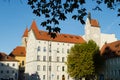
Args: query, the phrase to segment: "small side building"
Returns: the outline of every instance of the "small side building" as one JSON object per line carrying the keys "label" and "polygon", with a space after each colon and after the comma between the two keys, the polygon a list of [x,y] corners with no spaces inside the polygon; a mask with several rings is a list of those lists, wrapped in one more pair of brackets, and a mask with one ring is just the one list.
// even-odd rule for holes
{"label": "small side building", "polygon": [[24,46],[18,46],[14,49],[13,50],[10,54],[10,56],[19,61],[18,65],[19,67],[19,79],[17,80],[24,80],[24,74],[25,70],[26,56],[26,51]]}
{"label": "small side building", "polygon": [[18,60],[15,59],[2,52],[0,52],[0,80],[18,80]]}
{"label": "small side building", "polygon": [[107,43],[103,46],[101,50],[101,54],[104,58],[105,59],[105,63],[102,73],[104,76],[104,80],[120,80],[120,40],[118,41],[117,41],[110,43],[107,44]]}

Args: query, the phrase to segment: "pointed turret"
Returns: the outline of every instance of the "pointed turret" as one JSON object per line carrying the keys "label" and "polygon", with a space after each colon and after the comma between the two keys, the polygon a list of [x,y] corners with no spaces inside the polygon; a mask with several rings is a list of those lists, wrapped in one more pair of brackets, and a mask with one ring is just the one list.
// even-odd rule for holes
{"label": "pointed turret", "polygon": [[28,37],[28,28],[26,28],[26,30],[24,32],[23,37]]}
{"label": "pointed turret", "polygon": [[23,35],[22,38],[22,46],[27,47],[27,43],[28,33],[29,32],[27,27],[26,30],[25,30]]}
{"label": "pointed turret", "polygon": [[40,33],[39,35],[39,30],[37,26],[35,21],[33,20],[32,24],[30,28],[31,31],[32,29],[35,35],[36,39],[39,39]]}

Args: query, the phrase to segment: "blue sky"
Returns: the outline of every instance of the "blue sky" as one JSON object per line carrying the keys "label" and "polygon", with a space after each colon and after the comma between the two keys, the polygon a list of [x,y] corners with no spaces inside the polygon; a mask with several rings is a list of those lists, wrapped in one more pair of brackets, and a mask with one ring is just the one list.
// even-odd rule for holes
{"label": "blue sky", "polygon": [[[33,20],[35,20],[40,30],[44,30],[46,29],[40,26],[40,21],[41,23],[42,19],[43,18],[37,17],[33,14],[31,9],[30,6],[28,6],[26,2],[28,0],[10,0],[10,3],[9,0],[0,0],[0,52],[4,52],[8,54],[17,46],[20,46],[21,44],[21,42],[22,36],[26,27],[30,28],[30,26]],[[116,15],[116,11],[110,10],[105,8],[105,6],[102,6],[103,10],[102,12],[98,11],[92,11],[91,9],[94,5],[94,3],[89,2],[86,6],[91,13],[92,17],[93,18],[98,20],[101,27],[101,32],[103,33],[107,33],[112,34],[114,33],[119,40],[120,38],[120,26],[117,25],[120,23],[120,17],[119,19]],[[83,35],[84,33],[84,25],[80,25],[82,24],[78,21],[73,20],[69,18],[66,21],[62,22],[60,22],[61,32],[62,33],[72,34],[77,35]]]}

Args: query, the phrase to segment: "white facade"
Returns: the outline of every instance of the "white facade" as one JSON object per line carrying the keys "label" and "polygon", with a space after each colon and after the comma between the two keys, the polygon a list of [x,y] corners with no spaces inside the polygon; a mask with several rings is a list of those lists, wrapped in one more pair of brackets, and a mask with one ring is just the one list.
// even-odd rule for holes
{"label": "white facade", "polygon": [[102,46],[106,43],[110,43],[118,40],[117,39],[115,36],[115,34],[107,34],[101,33],[101,43],[100,48],[102,48]]}
{"label": "white facade", "polygon": [[16,61],[0,61],[0,80],[4,80],[2,79],[7,80],[18,80],[18,62]]}
{"label": "white facade", "polygon": [[[115,34],[104,34],[104,33],[101,33],[100,26],[97,20],[94,20],[94,22],[93,23],[91,23],[91,20],[93,20],[90,18],[91,17],[91,15],[89,15],[90,17],[87,18],[87,20],[86,20],[86,24],[85,24],[85,34],[83,35],[83,37],[86,41],[92,40],[95,41],[100,48],[100,50],[105,43],[110,43],[115,41],[117,41],[117,38],[115,37]],[[97,24],[97,26],[91,25],[91,24],[95,24],[96,25]],[[96,22],[95,21],[96,21]]]}
{"label": "white facade", "polygon": [[27,49],[26,64],[26,68],[25,72],[26,74],[29,73],[29,76],[37,72],[41,80],[62,80],[62,78],[65,78],[65,80],[73,80],[68,76],[67,71],[67,67],[65,63],[67,59],[67,55],[69,50],[74,44],[72,43],[56,42],[52,41],[48,40],[50,41],[42,40],[36,40],[35,35],[34,37],[34,32],[31,30],[29,33],[29,35],[27,45],[28,46]]}

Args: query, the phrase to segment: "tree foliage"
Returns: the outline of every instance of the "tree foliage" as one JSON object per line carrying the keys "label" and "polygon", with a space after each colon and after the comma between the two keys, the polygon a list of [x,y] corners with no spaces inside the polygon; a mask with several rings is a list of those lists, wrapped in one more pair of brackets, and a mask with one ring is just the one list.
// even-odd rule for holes
{"label": "tree foliage", "polygon": [[102,59],[100,55],[99,54],[99,48],[94,41],[90,40],[92,41],[87,42],[89,43],[78,44],[74,45],[71,49],[69,54],[67,58],[67,67],[68,67],[67,71],[70,76],[74,78],[79,79],[82,77],[89,78],[93,78],[95,75],[102,62],[101,62],[102,60],[100,59]]}
{"label": "tree foliage", "polygon": [[[46,28],[49,32],[50,35],[52,32],[52,35],[54,35],[53,37],[57,36],[53,33],[56,33],[60,32],[60,27],[57,25],[59,25],[59,21],[63,21],[67,19],[67,14],[72,13],[71,19],[72,17],[75,21],[76,20],[80,21],[80,23],[85,24],[84,17],[85,16],[87,15],[87,11],[84,5],[85,3],[86,5],[87,0],[28,0],[28,5],[30,5],[31,9],[32,7],[33,12],[35,15],[41,17],[39,16],[43,16],[47,19],[40,24],[44,27],[46,27]],[[120,0],[91,0],[97,3],[97,5],[95,4],[96,7],[92,9],[94,10],[98,10],[102,11],[101,7],[100,9],[100,4],[105,4],[108,8],[113,9],[117,8],[118,10],[118,16],[120,16],[120,10],[119,3],[120,5]]]}

